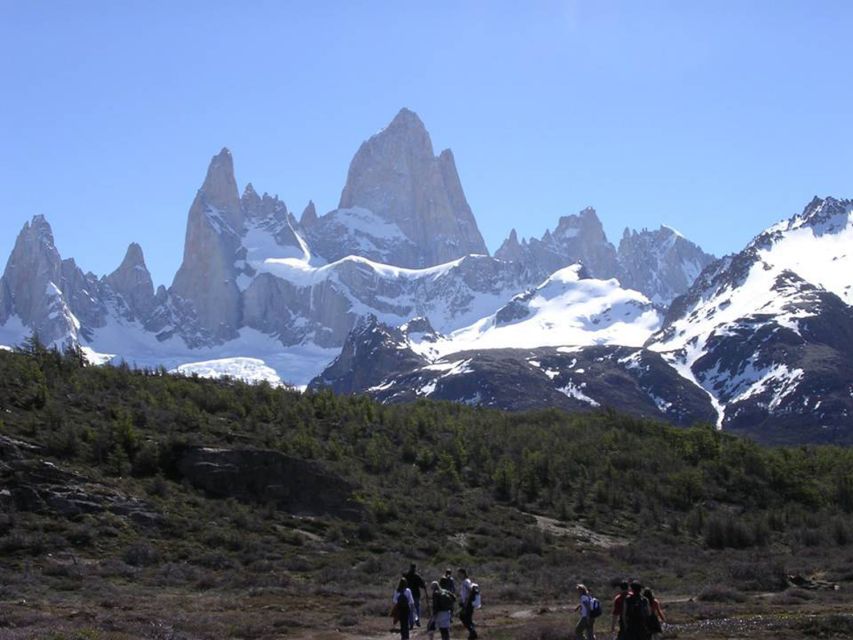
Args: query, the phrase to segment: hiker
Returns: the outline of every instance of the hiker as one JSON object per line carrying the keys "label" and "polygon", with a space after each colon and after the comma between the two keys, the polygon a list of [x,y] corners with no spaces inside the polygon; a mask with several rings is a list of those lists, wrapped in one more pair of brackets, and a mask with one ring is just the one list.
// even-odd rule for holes
{"label": "hiker", "polygon": [[426,585],[422,577],[417,573],[416,566],[413,562],[410,566],[408,573],[402,575],[407,581],[408,586],[412,593],[414,601],[414,607],[413,616],[415,625],[420,627],[420,601],[422,588],[426,593]]}
{"label": "hiker", "polygon": [[643,591],[643,595],[649,603],[650,610],[650,614],[647,620],[647,626],[651,636],[651,640],[660,640],[662,637],[663,629],[662,624],[666,623],[660,602],[655,596],[653,592],[649,587]]}
{"label": "hiker", "polygon": [[613,598],[613,607],[611,627],[611,633],[615,633],[617,624],[618,622],[618,632],[616,635],[616,640],[624,640],[624,635],[622,619],[622,613],[624,601],[627,597],[629,593],[629,582],[624,580],[620,584],[620,592]]}
{"label": "hiker", "polygon": [[412,626],[414,607],[414,601],[411,590],[407,587],[407,579],[401,578],[392,598],[394,606],[392,610],[392,615],[395,625],[398,621],[400,626],[401,640],[409,640],[409,633]]}
{"label": "hiker", "polygon": [[579,597],[579,604],[576,606],[575,611],[580,611],[580,618],[575,629],[575,634],[576,640],[595,640],[594,629],[594,619],[592,615],[592,598],[587,587],[579,583],[576,587]]}
{"label": "hiker", "polygon": [[651,612],[648,601],[642,594],[643,586],[640,582],[631,582],[629,595],[624,599],[622,608],[623,640],[651,640],[647,625],[649,616]]}
{"label": "hiker", "polygon": [[468,639],[472,640],[478,637],[473,619],[474,607],[474,584],[469,577],[466,569],[460,568],[457,572],[462,582],[461,583],[459,595],[460,605],[460,620],[465,628],[468,630]]}
{"label": "hiker", "polygon": [[439,583],[440,587],[456,595],[456,590],[455,581],[452,574],[452,570],[450,568],[446,568],[444,576],[440,577]]}
{"label": "hiker", "polygon": [[440,586],[439,582],[434,581],[430,584],[432,595],[432,606],[433,616],[427,628],[431,639],[434,628],[438,628],[442,640],[449,640],[453,607],[456,599],[454,594],[448,590],[444,589]]}

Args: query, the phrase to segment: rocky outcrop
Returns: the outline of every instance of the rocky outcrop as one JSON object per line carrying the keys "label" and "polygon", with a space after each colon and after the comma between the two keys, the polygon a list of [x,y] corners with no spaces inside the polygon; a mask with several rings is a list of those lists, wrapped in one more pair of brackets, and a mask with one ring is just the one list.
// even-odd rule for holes
{"label": "rocky outcrop", "polygon": [[317,463],[287,456],[276,451],[252,449],[216,449],[190,446],[180,454],[176,470],[180,477],[212,497],[225,498],[230,497],[242,501],[260,504],[273,504],[278,508],[294,514],[317,516],[326,515],[353,520],[359,519],[363,512],[353,496],[354,487],[342,478],[326,470]]}
{"label": "rocky outcrop", "polygon": [[[319,254],[331,261],[350,255],[360,255],[383,263],[412,268],[418,268],[440,264],[471,254],[488,254],[487,250],[463,191],[452,153],[448,149],[436,157],[427,131],[419,117],[409,109],[402,109],[386,128],[363,143],[351,162],[338,209],[310,225],[310,239]],[[363,233],[341,234],[340,229],[354,226],[346,222],[352,217],[364,218],[368,224],[360,224]],[[373,217],[385,224],[377,225]]]}
{"label": "rocky outcrop", "polygon": [[52,512],[64,517],[73,518],[81,515],[107,512],[126,517],[137,525],[144,526],[156,524],[161,517],[149,503],[134,497],[126,495],[112,488],[79,474],[62,468],[53,463],[43,460],[41,447],[0,435],[0,504],[6,510],[13,509],[23,512]]}

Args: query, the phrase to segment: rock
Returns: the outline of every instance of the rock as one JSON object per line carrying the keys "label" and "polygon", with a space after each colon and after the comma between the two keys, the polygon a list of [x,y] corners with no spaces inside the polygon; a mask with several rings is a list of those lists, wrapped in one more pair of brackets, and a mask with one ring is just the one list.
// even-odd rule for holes
{"label": "rock", "polygon": [[413,351],[409,346],[402,331],[379,322],[372,314],[359,323],[349,335],[339,355],[324,371],[320,376],[311,381],[308,388],[313,390],[328,388],[339,394],[362,393],[380,385],[387,376],[426,365],[427,360]]}
{"label": "rock", "polygon": [[183,261],[174,279],[170,292],[184,324],[197,326],[203,333],[200,342],[221,342],[236,337],[240,322],[240,291],[236,282],[238,272],[235,266],[243,225],[243,216],[233,171],[233,160],[229,151],[224,149],[211,160],[206,178],[190,209],[185,240]]}
{"label": "rock", "polygon": [[181,453],[177,466],[178,473],[194,486],[215,497],[230,497],[243,501],[263,504],[272,503],[279,508],[298,515],[328,515],[353,520],[360,519],[362,510],[353,497],[353,487],[342,478],[323,469],[319,464],[287,456],[276,451],[252,449],[217,449],[198,447],[190,447]]}
{"label": "rock", "polygon": [[653,302],[661,307],[666,307],[677,297],[687,291],[705,267],[714,261],[714,256],[706,253],[697,245],[691,242],[672,229],[662,226],[656,231],[630,231],[626,229],[618,249],[619,266],[617,276],[624,287],[641,291]]}
{"label": "rock", "polygon": [[142,249],[137,243],[131,243],[120,266],[113,272],[104,278],[104,283],[120,296],[128,311],[127,319],[138,319],[143,322],[147,320],[156,304],[153,282],[146,266]]}
{"label": "rock", "polygon": [[[427,131],[419,117],[409,109],[402,109],[387,127],[363,143],[351,162],[346,183],[337,210],[311,224],[309,236],[318,253],[330,261],[354,254],[397,266],[417,268],[441,264],[469,254],[488,254],[487,250],[463,191],[452,153],[448,149],[436,157]],[[342,236],[339,230],[341,217],[350,219],[360,211],[366,211],[385,223],[381,228],[375,223],[365,226],[367,239],[356,234]]]}

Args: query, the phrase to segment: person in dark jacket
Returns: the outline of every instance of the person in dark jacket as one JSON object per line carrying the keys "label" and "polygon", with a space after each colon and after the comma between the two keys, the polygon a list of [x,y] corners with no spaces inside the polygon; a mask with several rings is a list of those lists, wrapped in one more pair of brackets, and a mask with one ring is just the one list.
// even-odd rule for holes
{"label": "person in dark jacket", "polygon": [[425,596],[429,596],[426,593],[426,585],[423,579],[417,572],[415,563],[411,564],[408,572],[403,575],[407,582],[409,589],[411,590],[414,601],[414,624],[419,627],[420,625],[420,606],[421,590],[423,590]]}

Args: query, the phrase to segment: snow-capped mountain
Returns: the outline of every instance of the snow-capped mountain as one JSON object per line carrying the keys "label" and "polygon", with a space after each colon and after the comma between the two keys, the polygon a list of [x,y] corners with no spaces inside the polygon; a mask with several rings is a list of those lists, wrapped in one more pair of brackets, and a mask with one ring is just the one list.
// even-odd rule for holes
{"label": "snow-capped mountain", "polygon": [[770,441],[853,441],[853,327],[851,261],[853,203],[817,198],[800,214],[761,233],[743,252],[716,261],[670,228],[625,232],[618,249],[608,242],[594,209],[566,217],[540,240],[519,241],[514,230],[493,258],[487,252],[448,150],[435,157],[427,131],[416,114],[404,109],[387,127],[362,145],[352,162],[338,209],[320,216],[310,201],[298,220],[278,197],[258,193],[250,183],[239,193],[231,153],[225,148],[213,158],[189,210],[183,260],[171,286],[154,288],[141,247],[132,243],[117,270],[100,278],[59,255],[47,220],[39,215],[23,226],[0,281],[0,345],[20,344],[32,331],[47,343],[77,342],[94,362],[122,360],[144,366],[159,365],[188,373],[326,386],[340,392],[365,392],[387,402],[430,397],[509,408],[556,406],[573,409],[609,406],[682,424],[705,420]]}
{"label": "snow-capped mountain", "polygon": [[432,355],[440,355],[467,350],[498,349],[510,346],[517,348],[534,348],[544,346],[614,344],[640,347],[661,325],[662,317],[646,297],[639,292],[623,289],[616,280],[600,280],[589,277],[584,268],[576,264],[557,271],[537,286],[515,296],[495,312],[479,319],[470,325],[437,338],[431,336],[424,349]]}
{"label": "snow-capped mountain", "polygon": [[851,306],[853,227],[853,201],[815,198],[800,215],[775,225],[755,238],[742,252],[715,262],[702,273],[688,293],[673,303],[662,330],[646,345],[665,356],[683,375],[706,390],[718,409],[718,424],[724,428],[745,432],[768,441],[851,441],[853,422],[853,310]]}
{"label": "snow-capped mountain", "polygon": [[547,230],[541,239],[532,238],[519,241],[516,231],[512,230],[509,236],[495,253],[496,257],[524,265],[534,279],[542,280],[552,273],[574,263],[581,263],[592,277],[605,279],[617,278],[623,286],[640,291],[662,309],[667,307],[675,297],[686,292],[696,277],[715,258],[671,228],[662,226],[656,231],[626,229],[617,250],[608,240],[595,210],[590,207],[575,215],[561,217],[554,231]]}
{"label": "snow-capped mountain", "polygon": [[716,414],[706,394],[682,377],[658,354],[639,347],[607,346],[570,346],[523,348],[489,348],[458,351],[434,357],[425,353],[422,336],[412,337],[408,331],[389,327],[372,317],[357,326],[349,336],[339,357],[309,385],[313,389],[329,388],[337,393],[366,393],[383,402],[397,403],[429,398],[509,410],[554,407],[574,411],[617,406],[623,411],[685,425],[711,421]]}

